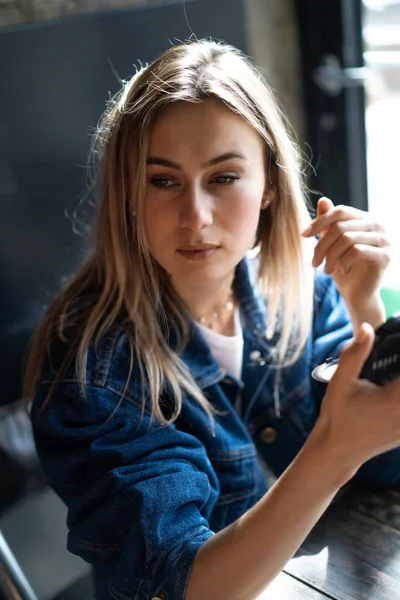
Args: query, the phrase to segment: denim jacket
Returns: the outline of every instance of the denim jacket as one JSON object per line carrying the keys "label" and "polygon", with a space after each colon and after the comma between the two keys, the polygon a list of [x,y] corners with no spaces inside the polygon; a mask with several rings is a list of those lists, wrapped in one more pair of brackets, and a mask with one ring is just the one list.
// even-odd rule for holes
{"label": "denim jacket", "polygon": [[[98,600],[183,600],[194,559],[199,549],[211,536],[237,519],[263,496],[267,489],[259,456],[278,477],[299,452],[316,421],[325,389],[310,378],[311,370],[329,357],[336,357],[343,345],[352,335],[348,312],[330,277],[316,269],[313,327],[301,358],[293,365],[283,370],[279,390],[280,414],[274,405],[273,349],[264,335],[266,308],[256,290],[252,263],[245,258],[237,267],[235,285],[239,296],[244,339],[242,381],[223,374],[196,326],[181,357],[207,398],[225,414],[216,417],[214,436],[208,416],[190,396],[184,397],[182,413],[174,424],[165,427],[156,421],[150,424],[150,413],[146,405],[142,415],[142,389],[139,375],[133,364],[133,372],[127,391],[119,404],[129,369],[129,348],[124,330],[116,328],[104,338],[97,349],[90,347],[87,368],[87,385],[84,396],[73,368],[65,374],[44,410],[39,409],[54,378],[54,371],[48,367],[43,371],[31,413],[38,454],[50,484],[68,507],[68,549],[93,565]],[[395,450],[372,460],[360,469],[357,476],[366,482],[391,485],[400,480],[400,451]],[[65,347],[55,344],[51,352],[51,363],[55,365],[65,356]]]}

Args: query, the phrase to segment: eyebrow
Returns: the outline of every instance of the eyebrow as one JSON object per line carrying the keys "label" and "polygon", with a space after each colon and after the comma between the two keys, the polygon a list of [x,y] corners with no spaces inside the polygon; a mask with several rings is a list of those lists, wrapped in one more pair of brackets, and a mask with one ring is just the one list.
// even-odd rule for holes
{"label": "eyebrow", "polygon": [[[207,162],[202,165],[202,168],[207,168],[229,160],[236,158],[246,160],[246,157],[239,152],[233,151],[232,152],[228,152],[214,158]],[[147,165],[158,165],[179,170],[182,170],[182,168],[179,164],[164,158],[160,157],[149,157],[146,162]]]}

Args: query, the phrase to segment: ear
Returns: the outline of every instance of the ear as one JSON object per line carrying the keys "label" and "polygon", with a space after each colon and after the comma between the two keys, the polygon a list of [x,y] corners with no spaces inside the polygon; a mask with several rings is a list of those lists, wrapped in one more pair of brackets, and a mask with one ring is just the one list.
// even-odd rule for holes
{"label": "ear", "polygon": [[275,186],[270,186],[265,189],[262,199],[261,207],[260,210],[265,210],[270,204],[276,200],[277,191],[276,190]]}

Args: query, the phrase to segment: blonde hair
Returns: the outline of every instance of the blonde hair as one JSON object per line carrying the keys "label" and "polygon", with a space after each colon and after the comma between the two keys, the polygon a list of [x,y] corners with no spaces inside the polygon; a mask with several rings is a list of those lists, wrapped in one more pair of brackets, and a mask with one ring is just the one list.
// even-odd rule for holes
{"label": "blonde hair", "polygon": [[[197,386],[175,349],[169,347],[165,338],[165,326],[174,327],[181,349],[188,340],[189,322],[185,308],[168,284],[161,269],[149,253],[143,225],[143,199],[145,195],[145,170],[147,145],[154,120],[162,109],[173,102],[201,102],[208,98],[218,99],[249,123],[265,141],[270,182],[276,188],[276,198],[267,211],[261,211],[256,240],[259,259],[259,281],[268,305],[267,337],[279,333],[276,349],[279,366],[295,361],[302,349],[310,330],[312,314],[312,271],[307,258],[306,242],[300,237],[300,231],[310,220],[303,192],[299,155],[286,130],[274,97],[259,72],[241,52],[230,46],[207,40],[202,40],[170,48],[150,65],[138,71],[109,102],[93,139],[91,155],[96,159],[100,199],[94,248],[84,264],[47,310],[34,337],[25,375],[24,397],[32,399],[49,346],[56,337],[64,339],[67,329],[79,323],[79,333],[74,338],[64,362],[64,367],[74,359],[79,379],[85,389],[88,351],[91,341],[97,343],[122,317],[131,345],[131,374],[134,359],[139,364],[143,388],[147,376],[152,416],[166,424],[172,423],[180,413],[184,390],[196,399],[212,420],[216,411]],[[159,402],[166,385],[172,390],[175,402],[173,414],[166,417]],[[46,398],[51,396],[58,378]]]}

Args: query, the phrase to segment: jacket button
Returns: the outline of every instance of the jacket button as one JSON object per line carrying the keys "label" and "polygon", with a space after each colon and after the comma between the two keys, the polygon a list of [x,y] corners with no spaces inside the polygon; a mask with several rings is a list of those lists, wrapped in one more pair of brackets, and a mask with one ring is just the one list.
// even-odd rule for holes
{"label": "jacket button", "polygon": [[270,427],[265,427],[260,433],[260,438],[262,442],[267,443],[272,443],[276,440],[277,436],[277,432],[274,428]]}
{"label": "jacket button", "polygon": [[256,361],[260,359],[261,355],[260,351],[254,350],[256,351],[252,351],[249,356],[252,361]]}

